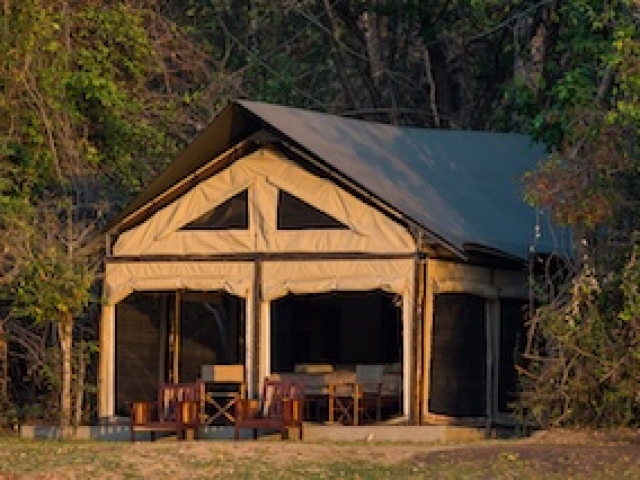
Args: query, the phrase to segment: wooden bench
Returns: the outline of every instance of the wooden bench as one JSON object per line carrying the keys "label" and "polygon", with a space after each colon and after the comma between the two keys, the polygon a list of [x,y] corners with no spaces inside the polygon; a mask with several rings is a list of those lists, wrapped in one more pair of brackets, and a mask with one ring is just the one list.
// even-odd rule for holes
{"label": "wooden bench", "polygon": [[236,404],[236,415],[234,427],[234,439],[238,440],[240,430],[249,428],[253,430],[253,438],[257,439],[259,429],[274,430],[280,430],[282,440],[287,437],[289,428],[294,427],[299,430],[299,440],[303,439],[303,417],[304,393],[305,387],[304,383],[293,381],[281,381],[266,379],[263,385],[262,396],[258,399],[240,399]]}
{"label": "wooden bench", "polygon": [[135,441],[137,432],[149,432],[153,442],[158,432],[176,433],[179,439],[185,438],[187,430],[193,430],[195,439],[197,438],[200,425],[201,406],[204,395],[204,385],[200,380],[192,383],[163,383],[158,386],[158,399],[154,401],[135,401],[131,403],[131,419],[130,424],[131,442]]}

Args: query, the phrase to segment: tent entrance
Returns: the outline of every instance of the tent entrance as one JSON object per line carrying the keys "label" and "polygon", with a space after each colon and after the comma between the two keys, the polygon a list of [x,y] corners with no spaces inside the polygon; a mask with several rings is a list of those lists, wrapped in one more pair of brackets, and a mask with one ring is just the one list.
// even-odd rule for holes
{"label": "tent entrance", "polygon": [[115,374],[116,388],[116,414],[128,414],[128,402],[134,399],[138,400],[155,398],[158,383],[162,381],[175,381],[188,382],[196,380],[200,375],[202,365],[217,363],[244,363],[245,341],[244,299],[219,291],[204,292],[184,291],[167,292],[134,292],[116,306],[116,370]]}
{"label": "tent entrance", "polygon": [[381,412],[383,421],[401,415],[403,404],[403,367],[402,308],[398,296],[379,290],[361,292],[350,291],[286,296],[271,303],[271,372],[278,374],[304,375],[308,385],[313,385],[311,396],[315,398],[309,413],[309,420],[327,420],[326,390],[322,388],[333,382],[356,380],[358,365],[383,365]]}
{"label": "tent entrance", "polygon": [[336,292],[287,296],[272,302],[271,321],[271,371],[279,373],[294,372],[299,364],[329,364],[336,370],[354,370],[357,364],[381,364],[398,366],[402,361],[401,309],[395,295],[378,290],[365,292]]}

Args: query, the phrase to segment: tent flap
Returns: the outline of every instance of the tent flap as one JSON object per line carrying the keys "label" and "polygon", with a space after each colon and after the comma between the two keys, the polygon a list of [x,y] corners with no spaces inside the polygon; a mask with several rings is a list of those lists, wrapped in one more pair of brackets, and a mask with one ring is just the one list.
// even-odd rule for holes
{"label": "tent flap", "polygon": [[185,289],[203,291],[222,290],[235,295],[246,298],[252,283],[253,273],[253,264],[249,262],[148,262],[110,263],[106,264],[105,287],[105,297],[107,304],[116,304],[134,291],[157,291]]}
{"label": "tent flap", "polygon": [[264,262],[262,272],[263,280],[262,301],[270,301],[290,293],[300,294],[307,293],[316,293],[332,291],[364,291],[378,289],[403,295],[410,295],[413,290],[413,282],[414,262],[411,258],[397,260],[377,260],[362,262],[344,260],[319,262],[307,261]]}

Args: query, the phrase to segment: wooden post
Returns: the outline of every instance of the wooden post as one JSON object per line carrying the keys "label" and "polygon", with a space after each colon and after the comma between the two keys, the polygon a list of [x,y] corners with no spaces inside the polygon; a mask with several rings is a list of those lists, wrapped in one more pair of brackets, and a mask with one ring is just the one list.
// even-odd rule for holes
{"label": "wooden post", "polygon": [[412,358],[411,362],[412,376],[411,389],[412,399],[411,403],[410,424],[415,425],[420,424],[420,387],[422,375],[421,370],[422,366],[420,361],[421,355],[421,336],[422,334],[420,308],[420,259],[418,253],[414,261],[413,284],[412,315],[411,314],[412,328]]}
{"label": "wooden post", "polygon": [[254,392],[260,391],[260,384],[261,380],[259,376],[260,370],[261,355],[262,351],[260,341],[262,337],[261,318],[261,311],[260,307],[261,303],[262,264],[257,257],[254,261],[254,273],[253,294],[251,299],[252,303],[252,308],[253,318],[251,319],[253,326],[253,344],[249,347],[253,349],[254,355],[252,365],[249,366],[249,370],[253,373]]}
{"label": "wooden post", "polygon": [[116,309],[115,305],[103,304],[100,320],[99,351],[99,377],[98,400],[98,414],[101,419],[107,419],[111,417],[115,414],[115,349]]}
{"label": "wooden post", "polygon": [[430,384],[432,345],[432,338],[434,315],[434,289],[429,275],[430,271],[428,262],[425,267],[424,293],[423,326],[423,383],[423,396],[424,406],[422,414],[423,418],[427,416],[429,412]]}
{"label": "wooden post", "polygon": [[427,371],[425,351],[427,347],[425,343],[426,299],[427,268],[427,258],[422,258],[418,260],[418,276],[416,300],[416,329],[417,333],[416,344],[417,369],[416,392],[417,403],[416,420],[416,424],[421,425],[423,420],[424,415],[427,410],[425,394],[427,378],[426,377]]}
{"label": "wooden post", "polygon": [[178,290],[175,295],[174,316],[173,333],[172,338],[173,342],[172,369],[172,381],[176,383],[180,381],[179,363],[180,357],[180,350],[181,336],[180,332],[181,326],[181,292]]}
{"label": "wooden post", "polygon": [[496,360],[497,360],[497,351],[499,351],[499,329],[499,300],[493,296],[486,299],[486,312],[485,316],[486,326],[486,411],[487,418],[486,420],[487,436],[491,436],[496,409],[497,376],[498,372]]}
{"label": "wooden post", "polygon": [[167,295],[163,295],[162,298],[159,329],[158,348],[159,356],[158,354],[157,377],[157,383],[159,384],[167,381],[167,354],[166,350],[169,340],[170,331],[168,323],[169,321],[169,307],[170,297]]}

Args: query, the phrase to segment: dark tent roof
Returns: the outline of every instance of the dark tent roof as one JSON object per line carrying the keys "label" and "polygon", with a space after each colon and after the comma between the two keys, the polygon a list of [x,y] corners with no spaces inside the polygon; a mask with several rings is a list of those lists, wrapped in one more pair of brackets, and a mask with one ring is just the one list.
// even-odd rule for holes
{"label": "dark tent roof", "polygon": [[[533,144],[529,137],[516,134],[398,127],[258,102],[238,101],[227,106],[194,140],[155,181],[134,200],[111,225],[116,224],[205,164],[263,126],[280,133],[283,138],[346,177],[447,244],[461,251],[470,246],[494,250],[525,259],[534,238],[537,212],[524,202],[521,181],[522,175],[546,155],[542,146]],[[544,237],[536,243],[537,250],[549,252],[554,248],[550,239]]]}

